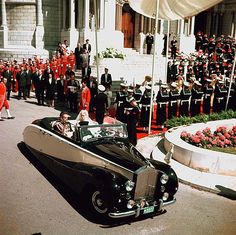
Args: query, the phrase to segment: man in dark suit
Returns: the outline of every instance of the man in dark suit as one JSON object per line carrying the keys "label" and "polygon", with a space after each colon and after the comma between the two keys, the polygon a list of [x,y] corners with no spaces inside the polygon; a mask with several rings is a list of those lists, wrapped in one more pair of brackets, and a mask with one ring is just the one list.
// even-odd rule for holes
{"label": "man in dark suit", "polygon": [[89,67],[90,60],[91,46],[90,42],[89,44],[89,39],[86,39],[86,43],[83,44],[83,49],[87,51],[86,52],[88,53],[88,65]]}
{"label": "man in dark suit", "polygon": [[32,82],[32,74],[30,70],[30,68],[27,64],[25,71],[26,75],[26,94],[27,98],[30,98],[30,93]]}
{"label": "man in dark suit", "polygon": [[16,79],[18,83],[18,99],[21,99],[23,93],[23,97],[26,101],[27,97],[26,99],[26,74],[25,69],[22,65],[21,67],[21,71],[18,72],[16,76]]}
{"label": "man in dark suit", "polygon": [[44,93],[46,85],[46,80],[43,75],[41,70],[36,69],[35,73],[33,75],[33,84],[35,88],[35,93],[38,103],[38,105],[44,105]]}
{"label": "man in dark suit", "polygon": [[147,50],[147,54],[150,54],[151,52],[152,46],[154,42],[154,38],[151,34],[150,32],[149,32],[146,37]]}
{"label": "man in dark suit", "polygon": [[110,73],[108,73],[108,68],[105,68],[105,73],[101,75],[101,83],[107,90],[107,88],[111,89],[112,81],[112,77]]}
{"label": "man in dark suit", "polygon": [[7,96],[7,100],[10,100],[10,94],[12,89],[13,81],[13,75],[11,71],[10,72],[9,67],[7,64],[6,69],[3,74],[3,78],[6,78],[7,79],[6,84]]}

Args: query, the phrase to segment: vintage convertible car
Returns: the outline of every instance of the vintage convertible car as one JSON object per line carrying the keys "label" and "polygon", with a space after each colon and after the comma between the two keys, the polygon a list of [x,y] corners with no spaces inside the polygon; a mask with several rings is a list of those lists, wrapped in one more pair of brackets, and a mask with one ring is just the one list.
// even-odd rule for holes
{"label": "vintage convertible car", "polygon": [[178,179],[173,169],[168,165],[151,159],[147,159],[129,142],[126,127],[126,125],[108,117],[106,117],[103,125],[88,125],[80,126],[76,124],[76,120],[70,120],[73,131],[71,137],[65,136],[53,130],[52,124],[57,118],[45,118],[35,121],[24,129],[23,135],[24,141],[31,152],[51,171],[78,194],[80,199],[87,208],[97,215],[106,217],[117,218],[132,216],[136,217],[146,214],[155,214],[163,211],[163,207],[176,201],[174,196],[178,189]]}

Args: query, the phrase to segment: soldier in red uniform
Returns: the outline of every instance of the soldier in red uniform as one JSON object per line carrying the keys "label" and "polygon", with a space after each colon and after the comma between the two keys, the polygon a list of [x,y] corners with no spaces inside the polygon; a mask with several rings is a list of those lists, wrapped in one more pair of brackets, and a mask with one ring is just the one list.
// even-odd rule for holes
{"label": "soldier in red uniform", "polygon": [[2,77],[1,75],[0,82],[0,121],[4,121],[4,119],[2,119],[1,114],[2,109],[4,106],[7,113],[7,119],[15,119],[13,118],[15,117],[11,116],[9,108],[9,104],[6,98],[6,87],[5,83],[7,82],[7,79]]}
{"label": "soldier in red uniform", "polygon": [[73,52],[74,51],[71,51],[67,58],[68,59],[68,63],[72,69],[73,71],[75,67],[75,56]]}

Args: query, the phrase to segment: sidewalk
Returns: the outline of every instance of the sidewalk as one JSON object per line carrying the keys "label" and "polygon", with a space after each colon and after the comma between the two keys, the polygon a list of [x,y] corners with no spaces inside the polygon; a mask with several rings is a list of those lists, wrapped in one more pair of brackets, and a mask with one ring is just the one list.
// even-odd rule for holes
{"label": "sidewalk", "polygon": [[[208,191],[214,193],[236,200],[236,177],[232,176],[219,175],[210,173],[201,172],[181,164],[173,159],[171,159],[170,164],[177,174],[179,178],[180,182],[202,190]],[[154,159],[159,161],[164,162],[165,152],[163,145],[163,139],[162,135],[153,135],[138,140],[137,148],[141,151],[144,156],[148,158],[152,157]]]}

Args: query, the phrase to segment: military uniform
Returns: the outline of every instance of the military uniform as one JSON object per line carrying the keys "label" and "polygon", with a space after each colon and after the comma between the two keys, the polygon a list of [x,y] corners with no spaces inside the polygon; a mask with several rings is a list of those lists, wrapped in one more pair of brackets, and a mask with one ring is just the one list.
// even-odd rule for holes
{"label": "military uniform", "polygon": [[213,91],[213,87],[209,84],[211,81],[212,80],[207,79],[207,82],[203,89],[203,94],[204,92],[203,99],[203,112],[206,114],[210,114],[211,103],[211,99]]}
{"label": "military uniform", "polygon": [[156,117],[156,124],[159,125],[163,126],[166,120],[167,116],[167,106],[169,98],[169,92],[165,89],[168,87],[163,85],[161,89],[160,91],[159,89],[156,99],[157,104]]}
{"label": "military uniform", "polygon": [[124,103],[126,99],[127,95],[127,93],[124,88],[125,88],[125,86],[121,86],[123,87],[120,91],[116,93],[115,103],[117,103],[116,115],[116,119],[122,122],[126,121],[125,120],[124,113]]}
{"label": "military uniform", "polygon": [[189,116],[189,112],[190,100],[192,93],[191,95],[191,90],[189,88],[189,83],[186,83],[185,81],[183,89],[181,91],[180,95],[180,99],[179,112],[180,116]]}
{"label": "military uniform", "polygon": [[180,98],[180,94],[177,88],[176,89],[177,85],[175,82],[171,84],[172,90],[170,90],[169,95],[168,113],[168,119],[171,119],[173,117],[177,117],[178,100]]}
{"label": "military uniform", "polygon": [[142,96],[142,92],[140,88],[138,87],[134,89],[134,96],[133,94],[135,101],[136,99],[136,101],[139,106]]}
{"label": "military uniform", "polygon": [[141,109],[141,113],[140,122],[141,126],[145,128],[146,131],[149,125],[150,108],[151,96],[151,87],[147,86],[146,85],[146,90],[145,90],[140,102],[141,106],[142,105]]}
{"label": "military uniform", "polygon": [[106,110],[107,112],[108,106],[108,98],[106,94],[104,93],[105,91],[105,87],[103,85],[99,85],[98,88],[99,92],[96,96],[95,94],[94,105],[96,112],[96,116],[95,114],[96,120],[99,124],[103,124],[104,117]]}
{"label": "military uniform", "polygon": [[139,108],[133,96],[131,95],[126,98],[125,106],[124,109],[125,121],[127,125],[128,137],[131,143],[135,146],[137,145],[137,135],[136,126],[138,121],[139,113]]}
{"label": "military uniform", "polygon": [[195,85],[192,89],[192,94],[190,108],[191,116],[194,116],[200,114],[201,108],[201,104],[202,100],[203,92],[201,89],[201,84],[197,81],[195,81]]}
{"label": "military uniform", "polygon": [[224,110],[226,102],[227,91],[225,85],[224,87],[223,81],[219,81],[219,84],[216,84],[214,92],[213,109],[214,112],[219,112],[223,110]]}

